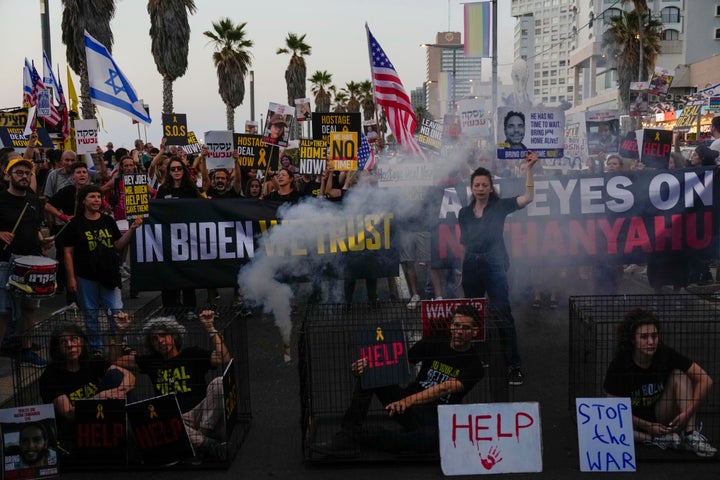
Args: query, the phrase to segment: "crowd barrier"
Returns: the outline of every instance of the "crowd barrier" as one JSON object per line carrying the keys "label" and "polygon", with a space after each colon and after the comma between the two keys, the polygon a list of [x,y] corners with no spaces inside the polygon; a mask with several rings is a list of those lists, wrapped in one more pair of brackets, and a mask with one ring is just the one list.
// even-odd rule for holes
{"label": "crowd barrier", "polygon": [[[720,353],[717,348],[720,331],[720,304],[713,295],[661,294],[655,295],[574,296],[569,299],[569,349],[570,355],[568,408],[572,411],[574,421],[575,399],[579,397],[604,397],[603,384],[607,368],[617,352],[617,328],[626,313],[635,308],[651,310],[659,316],[661,341],[693,360],[704,369],[716,384],[697,412],[698,425],[702,424],[702,432],[715,447],[720,443]],[[636,445],[637,458],[641,460],[698,460],[695,455],[677,450],[664,450]]]}
{"label": "crowd barrier", "polygon": [[[303,456],[306,462],[319,464],[351,462],[355,463],[404,460],[411,461],[438,461],[439,453],[389,452],[375,444],[372,439],[380,439],[384,435],[400,429],[399,425],[389,419],[380,402],[374,398],[361,434],[360,450],[349,457],[329,455],[317,450],[316,446],[329,443],[340,428],[342,416],[350,402],[356,378],[351,371],[351,363],[359,358],[359,335],[374,335],[375,330],[384,329],[384,334],[401,324],[404,344],[408,350],[421,338],[430,336],[447,337],[447,322],[450,317],[436,319],[432,329],[422,323],[422,306],[414,310],[408,309],[405,303],[392,302],[375,305],[355,303],[350,308],[344,304],[322,304],[308,306],[299,335],[299,366],[301,397],[301,419]],[[481,353],[484,367],[484,377],[463,399],[464,403],[513,401],[508,386],[501,333],[496,316],[488,306],[485,317],[485,340],[476,342]],[[380,357],[393,362],[393,351],[381,349]],[[411,369],[410,379],[414,378],[417,369]]]}
{"label": "crowd barrier", "polygon": [[[249,371],[247,349],[248,341],[245,320],[231,307],[219,307],[216,311],[215,329],[219,332],[232,358],[230,362],[207,372],[205,381],[219,387],[216,405],[222,404],[222,412],[215,416],[218,420],[217,429],[204,435],[212,440],[212,455],[201,454],[198,448],[189,451],[182,419],[177,418],[180,410],[173,394],[162,395],[157,392],[149,375],[135,371],[136,387],[122,404],[108,404],[96,406],[98,415],[110,420],[117,409],[125,427],[122,438],[104,439],[103,444],[115,452],[114,462],[98,462],[92,460],[102,457],[103,451],[93,444],[94,454],[89,456],[80,445],[74,447],[80,454],[63,455],[63,435],[58,433],[60,467],[64,470],[93,469],[200,468],[225,468],[229,466],[246,438],[251,422]],[[162,316],[173,316],[186,330],[183,339],[183,348],[196,346],[213,351],[214,342],[202,325],[196,312],[183,309],[156,308],[125,312],[135,319],[123,342],[126,354],[132,348],[138,356],[148,353],[150,348],[142,329],[149,319]],[[4,408],[32,406],[42,404],[39,381],[43,369],[23,365],[19,357],[11,357],[14,396],[11,403]],[[69,323],[84,326],[84,311],[70,309],[54,315],[36,325],[30,333],[38,354],[50,360],[49,348],[52,333],[58,325]],[[103,352],[107,358],[114,343],[113,336],[106,334],[102,336]],[[180,390],[187,387],[181,384],[185,371],[175,372],[171,387]],[[108,332],[108,317],[101,311],[99,317],[104,331]],[[133,416],[145,414],[149,419],[142,425],[143,420],[133,421]],[[110,426],[90,427],[95,432],[106,432]],[[198,415],[205,416],[212,412],[204,411]],[[118,449],[123,453],[117,457]],[[77,426],[78,433],[83,427]],[[179,439],[179,443],[170,442]]]}

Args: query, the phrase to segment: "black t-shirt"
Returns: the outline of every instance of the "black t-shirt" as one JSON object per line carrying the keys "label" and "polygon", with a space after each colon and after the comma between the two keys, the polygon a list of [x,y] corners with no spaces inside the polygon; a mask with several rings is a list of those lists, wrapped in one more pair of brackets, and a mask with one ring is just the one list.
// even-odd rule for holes
{"label": "black t-shirt", "polygon": [[[41,255],[41,245],[38,233],[43,223],[43,212],[38,197],[29,190],[24,197],[19,197],[12,194],[7,190],[2,190],[0,194],[0,231],[11,232],[22,213],[20,222],[15,232],[14,240],[8,248],[4,248],[5,244],[0,241],[0,261],[8,261],[11,254],[24,255]],[[24,214],[21,212],[27,204]]]}
{"label": "black t-shirt", "polygon": [[679,370],[685,372],[689,369],[693,361],[666,345],[660,344],[652,358],[650,366],[646,369],[640,367],[633,361],[632,352],[622,352],[615,357],[608,368],[604,384],[605,391],[610,395],[618,397],[630,397],[633,414],[648,421],[655,421],[655,404],[662,395],[669,376],[673,370]]}
{"label": "black t-shirt", "polygon": [[[99,392],[102,379],[112,364],[105,360],[94,360],[81,363],[80,369],[76,372],[68,371],[62,363],[53,363],[49,364],[39,379],[40,394],[43,403],[53,403],[54,399],[63,395],[67,395],[72,404],[77,400],[90,399]],[[55,415],[61,435],[65,437],[74,438],[74,430],[71,422],[59,415]]]}
{"label": "black t-shirt", "polygon": [[168,187],[161,185],[158,189],[156,196],[157,199],[178,198],[201,198],[197,190],[194,186],[182,187]]}
{"label": "black t-shirt", "polygon": [[272,201],[287,202],[292,204],[296,204],[300,200],[301,196],[299,192],[293,189],[287,194],[281,194],[277,191],[274,191],[265,196],[265,200]]}
{"label": "black t-shirt", "polygon": [[451,348],[448,337],[439,337],[431,339],[422,339],[409,349],[408,358],[411,363],[421,363],[421,368],[414,382],[408,385],[407,391],[417,393],[454,378],[461,382],[464,387],[464,391],[459,393],[451,394],[438,400],[437,403],[446,404],[454,404],[461,403],[462,399],[484,375],[483,365],[479,354],[474,345],[468,350],[464,352],[460,352]]}
{"label": "black t-shirt", "polygon": [[77,189],[75,185],[69,185],[59,190],[54,196],[49,199],[49,202],[52,206],[61,211],[65,214],[70,216],[74,215]]}
{"label": "black t-shirt", "polygon": [[98,239],[105,247],[114,248],[114,242],[120,238],[121,234],[114,219],[102,213],[98,220],[89,220],[82,214],[74,217],[62,235],[66,237],[63,241],[65,245],[74,247],[73,259],[74,271],[76,275],[88,280],[99,281],[97,270],[105,265],[91,265],[93,259],[92,252],[96,252]]}
{"label": "black t-shirt", "polygon": [[304,197],[309,196],[317,197],[321,186],[320,182],[313,180],[307,182],[301,179],[298,183],[299,191],[300,195]]}
{"label": "black t-shirt", "polygon": [[472,205],[464,207],[459,211],[458,218],[461,236],[460,241],[465,247],[467,253],[481,253],[500,258],[508,259],[504,241],[503,232],[506,216],[518,209],[517,197],[499,199],[485,207],[482,218],[475,218]]}
{"label": "black t-shirt", "polygon": [[166,360],[157,352],[136,357],[136,363],[141,371],[149,376],[157,395],[163,395],[175,393],[181,410],[184,413],[195,407],[206,396],[207,383],[205,379],[206,373],[213,368],[210,362],[212,351],[195,346],[182,349],[177,356]]}
{"label": "black t-shirt", "polygon": [[210,187],[206,192],[207,197],[211,199],[227,199],[240,198],[241,196],[231,187],[222,192],[220,192],[213,187]]}

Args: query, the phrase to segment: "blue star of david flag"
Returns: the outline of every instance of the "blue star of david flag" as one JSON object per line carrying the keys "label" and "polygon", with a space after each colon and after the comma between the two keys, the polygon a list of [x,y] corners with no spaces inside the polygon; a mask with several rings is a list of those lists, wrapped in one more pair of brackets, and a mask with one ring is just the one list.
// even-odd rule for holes
{"label": "blue star of david flag", "polygon": [[85,31],[85,43],[88,77],[90,88],[90,95],[93,103],[102,106],[124,113],[140,123],[151,124],[151,119],[139,100],[135,90],[128,79],[122,72],[111,56],[106,47]]}

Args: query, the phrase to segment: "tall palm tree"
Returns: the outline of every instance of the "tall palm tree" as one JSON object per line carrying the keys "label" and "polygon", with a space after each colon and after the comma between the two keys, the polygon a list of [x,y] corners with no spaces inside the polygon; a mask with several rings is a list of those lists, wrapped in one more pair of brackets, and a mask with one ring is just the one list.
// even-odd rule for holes
{"label": "tall palm tree", "polygon": [[299,36],[294,33],[289,33],[285,40],[285,46],[277,49],[276,54],[292,54],[291,58],[285,73],[285,78],[287,87],[288,101],[288,105],[294,105],[294,100],[300,98],[305,98],[306,94],[306,68],[305,61],[303,57],[311,55],[311,47],[305,43],[306,34]]}
{"label": "tall palm tree", "polygon": [[163,76],[163,113],[169,114],[174,112],[173,105],[173,81],[187,73],[190,31],[188,13],[195,13],[196,9],[194,0],[149,0],[147,8],[151,21],[150,35],[151,39],[151,49],[158,71]]}
{"label": "tall palm tree", "polygon": [[62,40],[66,47],[66,55],[68,63],[79,77],[81,86],[81,112],[84,119],[95,118],[95,113],[90,96],[90,90],[87,69],[84,34],[85,30],[106,47],[112,53],[113,35],[109,24],[115,13],[115,0],[62,0],[64,6],[61,25],[62,31]]}
{"label": "tall palm tree", "polygon": [[420,130],[422,123],[424,119],[434,120],[434,117],[430,111],[424,106],[415,106],[414,109],[417,120],[416,134]]}
{"label": "tall palm tree", "polygon": [[359,99],[361,108],[363,112],[364,119],[367,121],[375,118],[375,106],[373,94],[372,84],[370,80],[365,80],[360,82],[359,95]]}
{"label": "tall palm tree", "polygon": [[[614,60],[618,73],[618,82],[621,105],[624,112],[629,110],[629,97],[630,83],[634,81],[645,81],[654,67],[661,50],[660,44],[662,23],[651,17],[647,19],[644,14],[640,15],[637,10],[627,12],[623,11],[620,15],[611,17],[610,24],[603,35],[602,44]],[[642,40],[642,49],[639,47]]]}
{"label": "tall palm tree", "polygon": [[315,97],[315,110],[318,112],[329,112],[331,103],[332,74],[325,71],[316,71],[310,78],[309,80],[312,85],[311,90],[312,93]]}
{"label": "tall palm tree", "polygon": [[202,34],[209,38],[215,49],[213,56],[213,61],[216,66],[219,86],[219,94],[226,106],[227,130],[234,131],[234,112],[236,107],[242,104],[244,99],[245,89],[244,79],[251,64],[251,54],[248,49],[254,45],[253,41],[246,38],[245,23],[235,24],[227,17],[212,23],[213,31],[206,31]]}
{"label": "tall palm tree", "polygon": [[360,108],[361,106],[359,98],[360,96],[360,83],[352,81],[346,83],[346,86],[342,90],[346,93],[347,97],[347,101],[345,107],[347,112],[360,112]]}
{"label": "tall palm tree", "polygon": [[334,102],[333,112],[338,113],[343,113],[348,111],[347,106],[348,96],[343,88],[335,93]]}

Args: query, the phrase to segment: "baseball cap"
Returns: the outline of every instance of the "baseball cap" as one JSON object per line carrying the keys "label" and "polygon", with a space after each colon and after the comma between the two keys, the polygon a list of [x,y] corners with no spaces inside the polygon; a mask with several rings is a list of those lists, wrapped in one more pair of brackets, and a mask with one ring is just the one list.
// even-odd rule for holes
{"label": "baseball cap", "polygon": [[5,173],[10,173],[11,169],[16,165],[19,163],[24,163],[32,169],[33,167],[33,163],[31,160],[23,158],[17,158],[10,160],[5,170]]}
{"label": "baseball cap", "polygon": [[271,125],[282,125],[287,128],[287,124],[285,120],[285,116],[277,113],[272,115],[270,122]]}

